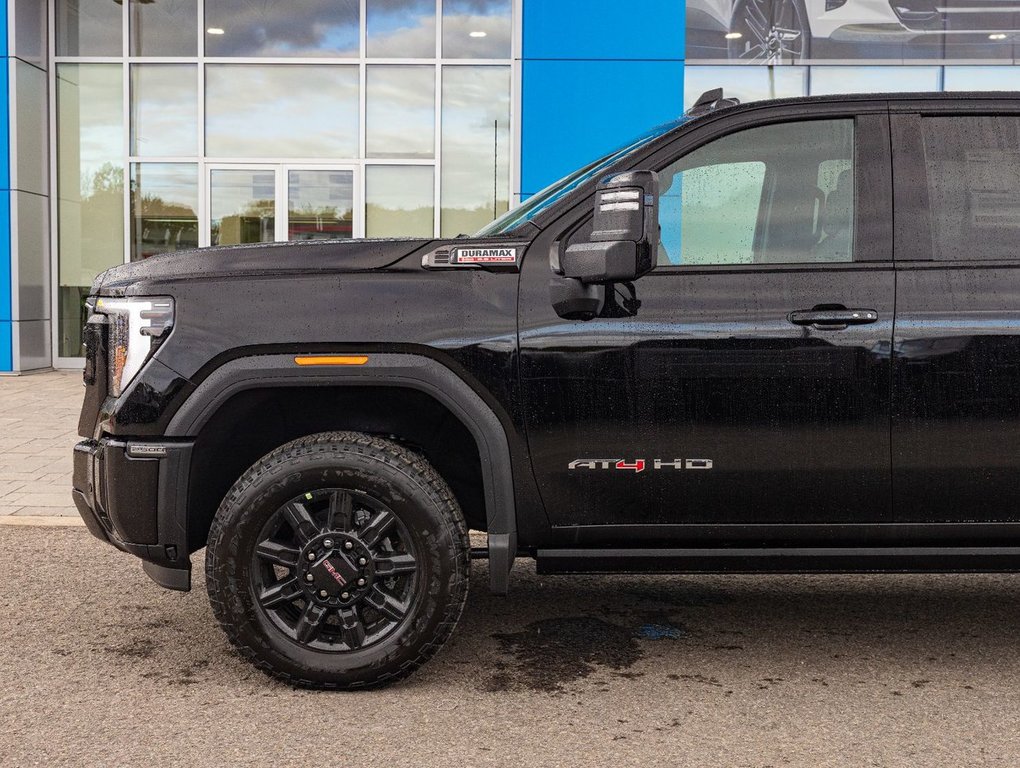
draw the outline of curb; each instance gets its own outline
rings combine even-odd
[[[84,527],[84,521],[77,517],[56,515],[48,516],[33,515],[31,516],[4,515],[0,517],[0,526],[49,527]]]

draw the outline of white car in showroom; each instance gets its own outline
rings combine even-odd
[[[1020,27],[1020,0],[688,0],[688,30],[713,28],[723,31],[729,59],[740,59],[760,63],[788,63],[810,59],[812,40],[827,40],[836,43],[907,43],[939,36],[956,36],[959,41],[1009,44]]]

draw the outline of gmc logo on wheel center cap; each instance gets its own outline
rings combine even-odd
[[[328,559],[322,562],[322,564],[325,569],[341,586],[345,586],[347,584],[347,580],[342,576]]]
[[[632,471],[638,474],[649,467],[655,470],[671,469],[676,470],[711,470],[713,466],[713,459],[679,459],[665,460],[656,458],[650,461],[643,459],[635,459],[629,462],[624,459],[578,459],[571,461],[568,465],[568,470],[586,469],[591,470],[615,470]]]

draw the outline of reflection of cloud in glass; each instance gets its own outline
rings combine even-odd
[[[366,129],[366,149],[368,157],[406,157],[429,158],[434,156],[435,67],[429,66],[406,66],[370,65],[367,70]]]
[[[434,58],[436,53],[435,24],[435,3],[431,0],[368,0],[366,13],[367,41],[367,57],[409,57]]]
[[[197,153],[197,86],[195,65],[146,64],[131,66],[132,82],[131,94],[132,104],[132,151],[135,155],[152,156],[193,155]]]
[[[303,0],[297,7],[293,4],[276,0],[205,0],[205,27],[224,29],[223,35],[205,35],[206,56],[302,56],[306,57],[357,56],[359,49],[359,0]]]
[[[453,230],[465,231],[466,222],[482,222],[469,231],[478,228],[506,208],[509,196],[509,68],[493,66],[452,66],[444,68],[442,102],[442,155],[441,186],[444,234]],[[475,212],[461,226],[454,226],[457,216],[449,216],[455,210]]]
[[[80,193],[87,196],[90,178],[100,171],[103,166],[113,163],[119,166],[122,162],[122,69],[118,64],[60,64],[58,68],[58,103],[60,144],[58,154],[67,180],[80,173]],[[61,191],[64,196],[73,193],[72,185],[68,184]]]
[[[143,204],[143,211],[165,210],[177,209],[195,215],[198,209],[198,174],[197,165],[182,163],[134,163],[131,170],[132,196]]]
[[[124,234],[123,176],[122,67],[117,64],[59,64],[57,68],[58,145],[57,149],[58,199],[59,282],[61,286],[88,286],[97,273],[123,260]],[[62,307],[61,319],[71,318]]]
[[[353,206],[353,172],[342,170],[291,170],[288,175],[288,206],[290,211],[313,211],[327,209],[334,209],[349,214]]]
[[[206,154],[215,157],[266,157],[353,158],[358,156],[359,128],[358,67],[349,65],[207,65],[206,70]]]

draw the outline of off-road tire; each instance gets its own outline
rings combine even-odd
[[[469,542],[464,517],[450,487],[424,458],[390,440],[355,432],[330,432],[304,437],[277,448],[250,467],[227,493],[212,522],[206,554],[207,590],[214,614],[237,651],[265,673],[296,686],[344,690],[382,686],[406,677],[437,653],[450,636],[465,605],[469,581]],[[267,618],[250,585],[253,551],[263,525],[288,500],[310,488],[327,486],[355,488],[383,498],[414,540],[418,553],[415,596],[406,616],[393,631],[374,644],[354,651],[330,652],[301,645],[285,635]]]

